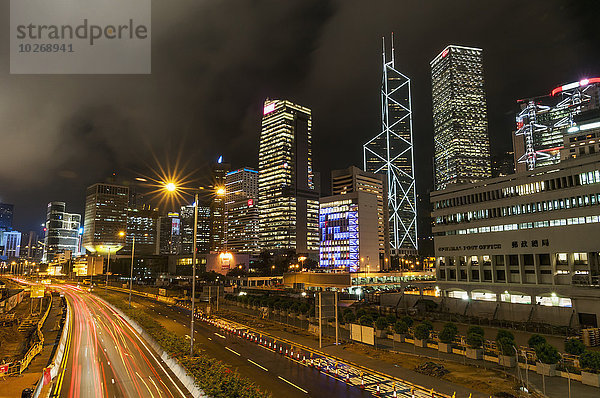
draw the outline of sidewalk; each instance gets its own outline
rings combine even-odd
[[[44,337],[44,346],[41,352],[31,362],[29,366],[21,375],[8,377],[0,380],[0,398],[11,397],[20,397],[23,389],[28,388],[33,389],[42,375],[43,370],[50,362],[53,357],[60,338],[60,320],[62,315],[61,300],[58,295],[54,295],[51,309],[42,329],[42,333]]]
[[[344,345],[336,346],[331,338],[334,334],[334,328],[324,327],[323,347],[321,351],[329,354],[411,382],[425,386],[435,386],[435,389],[450,395],[456,390],[457,397],[468,397],[471,391],[467,388],[440,379],[427,376],[385,361],[346,349]],[[516,368],[510,369],[504,369],[495,363],[479,360],[471,360],[459,355],[442,353],[433,349],[416,347],[412,344],[404,343],[396,343],[389,339],[376,339],[377,348],[393,352],[418,356],[425,360],[429,358],[433,360],[440,359],[454,362],[454,363],[471,365],[475,368],[499,371],[514,375],[517,380],[521,379],[525,383],[528,376],[530,384],[540,391],[544,390],[542,377],[531,371],[520,370],[520,375]],[[281,323],[285,330],[269,327],[265,332],[280,338],[294,341],[311,348],[318,350],[319,342],[317,336],[309,336],[286,329],[293,326]],[[558,377],[545,377],[546,395],[551,398],[568,398],[568,380]],[[600,398],[600,389],[582,384],[576,381],[571,381],[571,395],[580,398]],[[220,307],[227,310],[256,317],[256,311],[222,303]],[[339,332],[340,340],[349,340],[349,334],[347,330],[340,328]],[[473,394],[473,397],[489,397],[488,394]],[[505,382],[512,384],[513,380]],[[490,333],[489,338],[493,338]]]

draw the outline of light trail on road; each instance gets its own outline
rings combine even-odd
[[[188,396],[181,385],[136,332],[124,319],[102,300],[93,295],[74,286],[61,285],[73,314],[67,341],[65,356],[52,390],[51,397],[93,398],[124,397],[180,398]]]

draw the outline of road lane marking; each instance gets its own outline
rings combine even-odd
[[[307,394],[308,394],[308,391],[305,390],[293,383],[280,376],[278,376],[278,378],[289,384],[303,392]]]
[[[231,352],[239,356],[240,356],[242,355],[237,352],[233,350],[228,347],[226,347],[224,348]]]
[[[265,371],[268,371],[268,369],[255,362],[250,359],[248,359],[249,362],[262,369]]]
[[[212,341],[212,338],[210,337],[208,337],[208,340]]]
[[[219,337],[223,339],[226,339],[226,337],[220,334],[215,332],[214,334]]]

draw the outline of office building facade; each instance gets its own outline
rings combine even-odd
[[[127,226],[127,212],[129,200],[129,191],[128,187],[119,185],[103,183],[98,183],[87,188],[86,193],[85,215],[84,220],[83,243],[84,248],[92,253],[96,253],[102,255],[107,255],[109,252],[114,254],[125,246],[126,234],[120,234],[120,232],[126,232]]]
[[[523,315],[521,321],[534,321],[530,316],[535,315],[541,322],[560,323],[564,326],[598,325],[600,318],[600,258],[597,239],[590,238],[600,235],[600,154],[596,154],[564,161],[557,165],[536,168],[535,172],[527,171],[474,184],[454,185],[444,190],[431,192],[434,224],[433,228],[438,286],[447,297],[498,303],[521,304],[527,307],[504,308]]]
[[[197,237],[197,253],[210,253],[210,225],[211,227],[210,207],[205,205],[199,204],[198,208]],[[182,254],[192,254],[193,240],[194,210],[194,206],[189,205],[185,206],[182,206],[180,210],[181,228],[181,250]]]
[[[434,131],[434,160],[435,188],[439,190],[453,184],[472,183],[491,177],[490,152],[487,117],[487,108],[484,81],[482,49],[462,46],[449,45],[431,61],[432,96]]]
[[[210,250],[216,252],[220,252],[224,250],[226,243],[226,231],[225,200],[225,189],[226,175],[230,168],[230,164],[223,161],[222,155],[212,167],[212,177],[214,190],[214,194],[211,199],[210,208],[210,218],[211,222],[210,233]]]
[[[293,250],[298,254],[317,254],[319,245],[318,219],[319,207],[319,190],[315,183],[312,160],[312,123],[311,110],[286,100],[266,100],[264,106],[259,151],[259,238],[261,250]]]
[[[388,269],[390,261],[389,230],[388,224],[389,216],[387,197],[387,191],[385,175],[372,173],[363,171],[356,167],[352,166],[347,169],[337,170],[332,171],[331,175],[332,179],[332,195],[342,195],[355,192],[364,192],[370,194],[375,195],[377,199],[378,236],[379,248],[379,257],[378,259],[381,269]],[[371,263],[375,264],[375,259],[373,258]]]
[[[12,226],[14,207],[12,204],[0,203],[0,230],[8,231],[12,230]]]
[[[43,242],[39,242],[39,235],[34,231],[29,231],[31,232],[21,234],[21,239],[20,258],[32,262],[36,262],[41,261],[43,254],[43,250],[44,246]]]
[[[159,220],[159,233],[160,241],[159,254],[168,255],[173,255],[180,254],[182,250],[181,222],[179,213],[170,212],[165,216],[161,216]]]
[[[379,260],[380,248],[378,234],[379,226],[378,203],[377,196],[362,191],[355,192],[321,198],[319,216],[320,244],[319,267],[344,272],[361,272],[378,271],[382,269]]]
[[[44,240],[42,262],[52,262],[57,254],[64,253],[68,251],[74,254],[78,254],[80,250],[80,239],[81,215],[66,212],[66,206],[65,202],[50,202],[47,207],[46,220],[44,228],[45,233]]]
[[[259,224],[258,201],[258,171],[248,168],[244,168],[227,173],[225,182],[226,190],[225,202],[226,210],[226,224],[227,250],[236,253],[247,253],[253,255],[258,255],[260,251],[259,246]]]
[[[132,254],[133,243],[135,238],[135,255],[154,255],[159,253],[159,237],[158,232],[159,214],[158,209],[152,207],[148,205],[139,205],[137,206],[129,207],[127,211],[127,231],[125,245],[119,252],[120,255]]]
[[[0,231],[0,246],[2,249],[0,252],[0,258],[6,260],[15,259],[19,257],[20,253],[21,237],[21,233],[17,231]]]

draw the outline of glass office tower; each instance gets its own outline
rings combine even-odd
[[[319,245],[318,219],[319,205],[319,191],[315,183],[312,161],[311,140],[311,110],[286,100],[266,100],[264,105],[259,152],[259,239],[262,250],[293,250],[299,254],[317,253]]]
[[[473,183],[491,177],[490,155],[486,101],[484,83],[482,49],[451,45],[446,48],[431,61],[432,91],[434,131],[434,155],[435,189],[440,190],[450,184]]]

